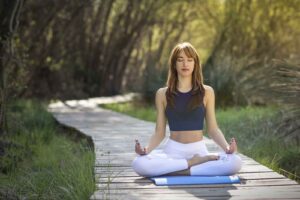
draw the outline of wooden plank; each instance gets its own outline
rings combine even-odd
[[[266,178],[264,179],[241,179],[241,184],[234,184],[237,186],[244,186],[267,185],[271,186],[272,185],[298,185],[298,183],[289,179],[285,178]],[[133,177],[97,177],[96,182],[102,184],[104,184],[108,182],[113,183],[133,183],[137,184],[144,183],[152,183],[152,182],[150,179],[146,178],[141,178],[137,176]],[[205,187],[205,185],[197,185],[197,187]],[[221,184],[219,184],[215,186],[219,188]],[[210,185],[210,187],[214,187],[214,185]],[[153,186],[154,187],[155,187],[154,183]]]
[[[237,184],[214,184],[208,185],[210,184],[204,185],[186,185],[164,186],[158,186],[154,185],[151,181],[147,181],[147,183],[144,179],[143,182],[113,182],[115,181],[109,182],[97,183],[97,187],[98,189],[115,188],[119,190],[126,189],[137,189],[154,188],[152,189],[161,188],[213,188],[224,188],[231,187],[233,186],[237,188],[248,187],[269,186],[298,186],[298,184],[288,179],[284,179],[276,180],[272,179],[262,180],[258,179],[260,180],[245,180],[241,182],[243,183]]]

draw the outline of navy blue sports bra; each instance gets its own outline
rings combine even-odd
[[[166,107],[165,113],[168,120],[170,131],[175,131],[196,130],[203,130],[204,123],[205,109],[204,105],[202,104],[198,107],[190,111],[188,109],[188,103],[192,96],[192,91],[190,91],[186,93],[184,93],[177,91],[177,96],[175,96],[174,103],[174,108],[168,105]]]

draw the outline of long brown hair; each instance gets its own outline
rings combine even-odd
[[[191,110],[203,104],[203,100],[205,92],[204,86],[203,83],[203,78],[202,69],[200,61],[199,56],[196,50],[190,43],[186,42],[182,43],[180,43],[175,46],[171,53],[169,60],[169,69],[168,73],[167,86],[168,88],[166,92],[167,104],[172,106],[173,108],[174,106],[174,99],[176,95],[178,95],[177,87],[178,81],[178,76],[176,68],[176,62],[179,55],[181,51],[185,51],[183,52],[189,57],[193,58],[195,64],[194,69],[192,73],[192,97],[189,103],[189,104],[188,108]]]

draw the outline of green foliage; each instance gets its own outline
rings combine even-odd
[[[25,196],[30,199],[88,199],[94,189],[93,172],[94,157],[91,151],[90,152],[85,149],[85,144],[70,144],[67,138],[59,137],[55,139],[47,146],[43,145],[35,146],[33,151],[37,153],[31,161],[30,168],[29,170],[28,168],[13,175],[16,182],[14,182],[16,188],[16,192],[21,196]]]
[[[218,96],[218,106],[227,105],[240,105],[260,103],[266,103],[257,99],[255,83],[265,77],[258,70],[268,63],[273,58],[288,58],[299,53],[299,42],[296,38],[300,34],[299,17],[299,3],[295,0],[280,0],[272,1],[268,0],[214,1],[203,0],[193,1],[170,1],[166,0],[154,1],[97,1],[93,0],[86,2],[78,1],[70,2],[63,0],[58,3],[48,2],[41,2],[29,0],[24,4],[24,8],[20,18],[20,32],[14,39],[14,47],[16,55],[22,66],[17,63],[10,63],[8,67],[14,77],[11,86],[18,96],[30,96],[62,98],[86,98],[87,96],[110,95],[130,90],[144,92],[147,101],[151,101],[151,94],[166,83],[167,62],[172,48],[179,42],[188,41],[194,45],[200,54],[201,62],[205,63],[204,72],[205,83],[214,87]]]
[[[19,163],[23,161],[25,157],[28,157],[31,153],[29,149],[24,146],[17,143],[15,143],[11,141],[6,141],[0,140],[0,148],[3,153],[2,152],[0,163],[0,172],[5,174],[9,173],[13,171],[18,168]]]
[[[295,24],[299,17],[299,5],[297,1],[287,1],[279,0],[275,1],[265,0],[261,1],[257,0],[249,1],[234,1],[228,0],[224,2],[224,10],[220,16],[222,16],[222,22],[217,30],[214,44],[211,50],[211,53],[205,64],[204,70],[207,83],[215,88],[216,93],[220,98],[217,99],[217,105],[240,105],[267,104],[269,99],[262,99],[262,95],[257,92],[263,87],[267,87],[269,85],[263,85],[259,83],[271,77],[269,75],[260,70],[271,64],[272,59],[286,58],[294,57],[299,50],[299,44],[300,40],[296,39],[300,32],[299,22],[295,27]]]
[[[263,82],[268,86],[261,90],[261,96],[263,96],[267,99],[271,99],[283,108],[282,116],[282,120],[280,121],[278,129],[276,131],[277,135],[285,138],[285,140],[289,140],[297,145],[300,145],[300,136],[299,132],[300,126],[300,110],[299,106],[300,90],[299,79],[300,81],[300,57],[293,60],[294,59],[282,60],[274,60],[271,66],[268,66],[265,70],[269,76]],[[269,92],[266,91],[269,90]]]
[[[55,123],[50,113],[45,112],[45,105],[42,105],[40,102],[32,100],[33,101],[20,101],[20,100],[15,103],[9,105],[10,112],[8,117],[10,120],[9,129],[12,134],[28,134],[28,142],[35,142],[33,141],[45,143],[49,142],[52,138],[55,131]]]
[[[155,100],[154,98],[156,94],[156,92],[159,88],[164,87],[167,79],[167,72],[166,68],[160,69],[155,68],[153,65],[151,66],[149,66],[147,70],[145,70],[143,86],[142,92],[143,98],[147,103],[152,104]]]
[[[77,143],[71,140],[66,135],[62,134],[62,130],[58,128],[50,114],[46,112],[45,106],[37,101],[22,100],[10,103],[9,122],[9,126],[12,133],[5,137],[0,138],[2,143],[7,145],[1,145],[4,151],[4,155],[1,155],[0,164],[1,169],[0,178],[0,199],[12,197],[23,199],[23,198],[30,199],[88,199],[95,189],[94,174],[94,161],[95,159],[93,151],[89,146],[86,140],[81,140]]]
[[[297,176],[290,176],[296,180],[300,173],[299,166],[300,146],[293,143],[296,141],[286,140],[286,136],[278,135],[276,131],[277,128],[282,119],[278,108],[274,107],[247,107],[245,108],[236,108],[224,110],[219,110],[217,113],[217,120],[221,129],[227,138],[235,137],[237,139],[239,148],[241,152],[275,170],[281,172],[281,168]]]

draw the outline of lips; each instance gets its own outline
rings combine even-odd
[[[186,68],[184,68],[180,70],[184,71],[188,71],[190,70]]]

